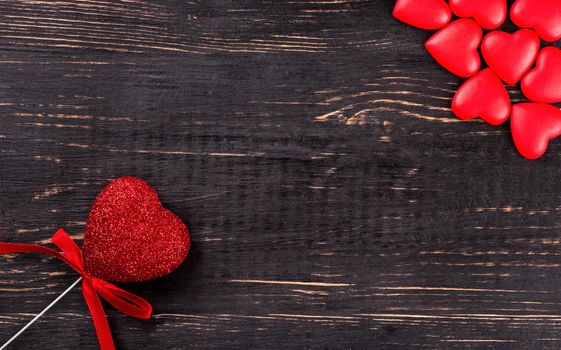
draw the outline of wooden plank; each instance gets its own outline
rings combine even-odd
[[[154,318],[144,321],[134,320],[106,307],[117,344],[124,349],[242,348],[507,349],[557,349],[560,345],[561,306],[558,299],[560,264],[558,215],[561,205],[557,189],[560,174],[561,144],[553,142],[543,159],[528,163],[513,148],[508,126],[492,127],[480,122],[458,122],[449,110],[452,95],[461,82],[437,66],[421,47],[430,33],[409,28],[391,18],[392,1],[119,1],[57,1],[5,0],[0,3],[0,240],[43,244],[59,226],[81,240],[87,213],[96,194],[109,180],[124,175],[137,175],[153,183],[165,204],[191,225],[193,249],[186,263],[169,276],[155,281],[124,286],[154,303]],[[7,339],[77,278],[67,267],[49,258],[26,255],[0,257],[0,334]],[[96,336],[79,290],[74,291],[16,342],[13,349],[97,348]],[[522,95],[512,88],[514,101]]]

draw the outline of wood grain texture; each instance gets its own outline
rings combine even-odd
[[[124,286],[153,302],[154,318],[138,321],[106,307],[116,341],[120,349],[558,349],[561,345],[561,264],[560,213],[561,143],[553,141],[546,156],[532,163],[521,158],[513,147],[508,126],[491,127],[481,122],[458,122],[450,112],[451,97],[461,81],[437,66],[421,47],[430,33],[410,28],[391,18],[392,0],[267,1],[103,0],[59,1],[0,0],[0,240],[12,242],[43,243],[61,226],[80,241],[88,212],[95,195],[109,180],[124,175],[138,175],[154,185],[165,204],[191,225],[193,249],[186,263],[169,276],[150,282]],[[0,257],[0,342],[10,337],[78,276],[56,260],[32,255]],[[20,338],[11,349],[95,349],[98,343],[81,293],[76,289]],[[513,99],[521,100],[521,94],[512,89]]]

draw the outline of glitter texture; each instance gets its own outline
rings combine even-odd
[[[152,279],[168,274],[182,263],[186,257],[190,247],[189,231],[181,219],[161,205],[156,191],[146,182],[136,177],[122,177],[113,181],[101,191],[94,203],[87,220],[83,251],[85,270],[93,276],[105,280],[123,282],[134,282]]]

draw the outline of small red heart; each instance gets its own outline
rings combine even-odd
[[[531,67],[537,57],[540,46],[540,39],[534,31],[527,29],[521,29],[513,34],[509,34],[501,31],[494,31],[487,34],[482,41],[481,48],[482,54],[489,67],[504,81],[509,85],[513,85],[517,83]]]
[[[113,181],[102,190],[95,201],[88,217],[83,245],[83,254],[85,270],[93,276],[101,279],[122,282],[132,282],[148,280],[162,276],[170,272],[180,265],[186,257],[190,247],[190,241],[188,229],[181,219],[163,207],[155,190],[147,182],[135,177],[122,177]]]
[[[432,30],[440,29],[450,22],[451,18],[451,10],[444,0],[397,0],[393,12],[393,16],[397,19],[407,24],[421,29]]]
[[[511,107],[510,98],[508,93],[503,84],[493,71],[488,68],[478,73],[465,82],[458,90],[455,95],[452,102],[452,110],[457,117],[463,120],[468,120],[480,117],[488,123],[492,125],[500,125],[508,119]]]
[[[425,46],[428,51],[437,62],[452,73],[465,78],[470,77],[478,71],[481,63],[478,49],[482,36],[482,28],[473,20],[464,18],[455,21],[449,24],[437,32],[426,41]]]
[[[545,152],[548,146],[548,142],[561,134],[561,111],[552,105],[539,103],[523,103],[513,105],[511,115],[511,125],[512,133],[515,145],[521,155],[528,159],[536,159],[542,156]]]
[[[561,39],[561,1],[557,0],[518,0],[511,6],[510,16],[512,21],[518,26],[522,28],[533,28],[541,38],[548,42],[552,42]]]
[[[449,0],[450,6],[453,13],[460,17],[471,17],[484,28],[490,30],[500,27],[504,22],[506,18],[507,8],[507,0]]]
[[[535,102],[552,103],[561,102],[561,50],[550,46],[542,49],[537,57],[536,67],[529,71],[522,79],[521,86],[522,91],[527,98]]]

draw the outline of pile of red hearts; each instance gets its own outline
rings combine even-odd
[[[516,0],[510,10],[510,17],[513,23],[521,28],[513,34],[495,30],[504,23],[507,13],[507,0],[449,0],[449,5],[443,0],[397,0],[393,13],[394,17],[410,25],[427,30],[438,30],[425,44],[426,49],[438,63],[453,74],[468,79],[457,91],[452,102],[452,110],[459,119],[466,120],[479,117],[493,126],[502,124],[510,117],[512,134],[516,148],[526,159],[537,159],[545,153],[549,141],[561,134],[561,110],[549,104],[561,102],[561,50],[551,46],[540,49],[540,38],[547,42],[561,40],[561,0]],[[511,105],[510,97],[503,83],[511,85],[520,84],[522,92],[531,102]],[[479,48],[488,68],[481,70]],[[460,18],[452,21],[452,13]],[[483,38],[483,28],[489,31]]]

